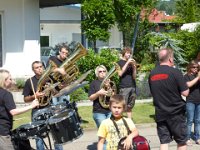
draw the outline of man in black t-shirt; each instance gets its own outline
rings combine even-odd
[[[59,68],[62,64],[67,58],[67,57],[69,54],[68,47],[66,46],[61,46],[59,50],[59,54],[55,56],[51,56],[48,61],[47,64],[47,68],[49,65],[51,60],[56,66],[56,68],[52,71],[54,72],[58,72],[63,75],[67,74],[66,73],[64,69],[65,68]]]
[[[100,89],[102,82],[106,76],[107,70],[105,66],[101,65],[98,65],[95,70],[95,74],[97,78],[97,79],[92,81],[90,84],[89,90],[88,94],[89,100],[93,101],[93,118],[96,124],[96,125],[98,129],[102,121],[108,118],[110,118],[111,114],[110,110],[109,108],[105,108],[100,104],[99,99],[100,96],[104,96],[109,92],[104,89]]]
[[[159,61],[160,65],[159,65],[151,71],[149,78],[149,83],[151,92],[153,97],[153,101],[155,108],[155,117],[157,125],[157,130],[161,145],[160,146],[160,150],[164,150],[168,149],[168,144],[174,139],[177,143],[177,149],[186,150],[186,143],[187,139],[186,136],[187,130],[186,126],[185,107],[185,102],[180,95],[187,96],[189,92],[188,88],[181,72],[177,69],[172,66],[174,65],[173,50],[165,48],[160,50],[158,54]]]
[[[42,62],[38,61],[34,61],[32,64],[32,69],[35,74],[34,76],[29,79],[25,82],[25,85],[23,90],[24,100],[26,103],[29,102],[33,101],[35,98],[35,96],[38,100],[39,98],[44,96],[44,93],[42,92],[37,91],[37,84],[43,72],[43,67]],[[41,138],[36,138],[36,146],[37,150],[44,150],[44,144]],[[43,108],[45,107],[39,107],[32,110],[32,121],[34,121],[33,118],[34,114],[36,114],[38,110],[42,109]],[[55,150],[63,150],[62,145],[55,144],[54,147],[55,145]],[[31,85],[31,81],[32,79],[32,83]],[[34,86],[34,90],[33,92],[33,88]],[[34,93],[35,91],[35,95]]]
[[[59,54],[55,56],[51,56],[48,61],[47,63],[47,67],[48,67],[51,61],[56,65],[56,68],[52,71],[55,72],[56,72],[64,76],[66,75],[65,69],[61,67],[60,67],[67,58],[69,54],[68,47],[66,46],[61,46],[59,49]],[[52,100],[52,104],[55,105],[63,103],[68,103],[70,100],[70,96],[68,95],[63,95],[59,97],[53,97]]]
[[[118,73],[119,77],[120,77],[119,90],[119,94],[123,95],[125,99],[126,103],[126,108],[127,116],[130,118],[132,118],[132,108],[134,107],[136,96],[136,81],[135,83],[136,75],[136,64],[135,60],[131,58],[131,48],[124,48],[122,51],[122,59],[118,61],[118,63],[121,69]]]

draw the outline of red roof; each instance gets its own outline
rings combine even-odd
[[[177,16],[170,16],[165,13],[165,11],[158,11],[157,9],[153,9],[148,17],[149,22],[156,23],[166,22],[167,21],[172,20]],[[141,14],[141,17],[144,18],[145,16],[145,10],[143,10]]]

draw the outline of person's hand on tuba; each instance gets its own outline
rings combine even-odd
[[[103,96],[107,95],[108,91],[107,91],[103,88],[101,89],[97,92],[99,96]]]

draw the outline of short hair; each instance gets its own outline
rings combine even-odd
[[[119,94],[114,94],[116,95],[113,95],[110,97],[109,106],[111,106],[113,102],[114,103],[122,103],[124,110],[125,108],[125,104],[126,106],[125,100],[123,96]]]
[[[104,68],[102,69],[106,70],[107,73],[107,70],[105,66],[104,65],[100,65],[96,67],[95,72],[96,77],[98,77],[98,72],[100,68]]]
[[[160,63],[165,62],[166,62],[170,59],[169,58],[173,56],[173,50],[169,48],[164,48],[160,49],[160,51],[158,53],[158,58]]]
[[[5,90],[5,82],[8,77],[10,73],[8,70],[4,69],[0,69],[0,88],[4,88]]]
[[[131,55],[132,53],[132,51],[130,47],[124,47],[122,50],[121,54],[123,55],[121,56],[124,56],[126,52],[130,52]]]
[[[187,66],[187,72],[189,73],[191,68],[195,65],[199,66],[198,63],[198,61],[196,60],[192,60],[192,62],[191,60]],[[198,69],[199,71],[199,68]]]
[[[34,64],[39,64],[39,63],[43,65],[44,64],[40,61],[34,61],[31,66],[32,66],[32,70],[34,70]]]
[[[69,47],[66,45],[62,45],[59,47],[59,51],[60,53],[63,48],[67,50],[69,53]]]

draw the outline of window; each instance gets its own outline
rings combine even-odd
[[[0,14],[0,67],[2,67],[2,14]]]
[[[79,33],[72,33],[72,41],[80,42],[81,44],[81,34]]]
[[[49,36],[40,36],[40,41],[41,47],[49,47]]]

